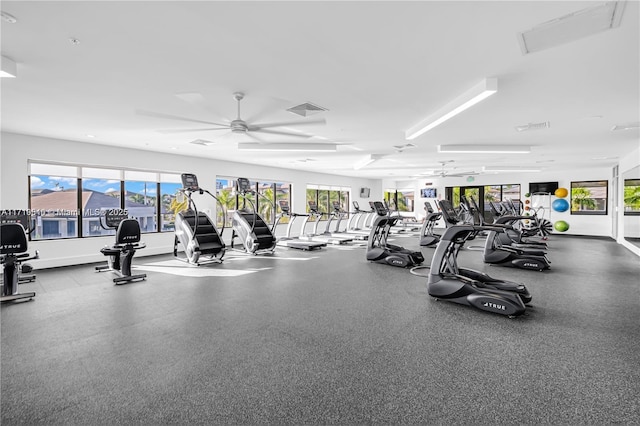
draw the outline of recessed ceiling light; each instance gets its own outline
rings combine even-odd
[[[86,137],[91,138],[95,138],[96,136],[92,134],[87,134]]]

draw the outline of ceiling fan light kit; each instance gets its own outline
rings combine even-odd
[[[497,87],[498,83],[497,78],[486,78],[464,93],[442,107],[405,132],[405,139],[412,140],[462,112],[497,92]]]

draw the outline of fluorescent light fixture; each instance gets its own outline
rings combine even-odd
[[[535,52],[558,46],[567,43],[610,29],[619,27],[625,5],[625,1],[609,1],[596,6],[584,9],[552,20],[541,24],[529,30],[518,34],[518,39],[523,54]]]
[[[320,152],[337,151],[337,144],[313,143],[238,143],[238,150],[257,151],[278,151],[297,152],[301,151],[314,152]]]
[[[611,131],[628,130],[632,130],[640,128],[640,122],[634,122],[630,123],[626,123],[624,124],[614,125],[611,129]]]
[[[479,83],[420,122],[405,132],[405,136],[407,140],[412,140],[474,105],[491,95],[497,92],[497,78],[486,78]]]
[[[512,166],[514,167],[496,166],[484,166],[482,170],[489,173],[512,172],[516,173],[521,172],[540,172],[542,169],[535,169],[531,168],[529,169],[522,167],[518,167]]]
[[[531,152],[531,146],[518,146],[496,145],[438,145],[437,150],[440,153],[477,153],[500,154],[526,154]]]
[[[11,59],[5,56],[1,56],[1,66],[0,77],[5,78],[13,78],[17,77],[17,66],[15,62]]]
[[[353,169],[355,170],[359,170],[376,161],[379,160],[385,156],[382,154],[370,154],[365,157],[354,164]]]

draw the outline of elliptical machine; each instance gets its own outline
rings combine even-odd
[[[380,201],[375,201],[373,206],[378,215],[374,222],[373,226],[368,239],[366,258],[368,261],[386,264],[399,267],[406,267],[415,266],[421,264],[424,260],[422,253],[418,251],[412,251],[396,245],[388,244],[387,240],[390,228],[396,223],[399,217],[392,217],[388,215],[388,211]]]
[[[442,213],[434,211],[432,207],[427,200],[424,203],[427,214],[422,226],[420,234],[420,246],[431,247],[435,247],[440,240],[440,235],[434,233],[434,229],[436,222],[442,218]]]
[[[457,261],[458,252],[469,238],[482,231],[488,231],[503,232],[504,228],[491,226],[455,225],[448,228],[443,234],[432,259],[427,285],[428,294],[436,298],[474,307],[476,309],[513,317],[523,314],[532,298],[525,285],[493,278],[482,272],[459,267]]]
[[[226,214],[224,207],[218,198],[207,190],[201,188],[198,183],[196,175],[185,173],[181,175],[183,187],[180,191],[188,200],[188,206],[186,211],[177,212],[175,219],[175,233],[173,254],[175,258],[197,266],[203,264],[200,260],[201,256],[208,256],[208,260],[203,263],[221,263],[224,256],[226,247],[222,237],[224,231]],[[214,223],[206,213],[197,211],[196,205],[192,198],[192,193],[208,194],[219,204],[223,213],[223,224],[219,233]],[[178,252],[179,243],[183,245],[185,258],[179,257]]]

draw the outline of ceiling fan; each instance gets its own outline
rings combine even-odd
[[[445,161],[438,161],[441,165],[441,170],[430,173],[421,174],[420,176],[433,177],[439,177],[443,178],[448,177],[457,177],[475,175],[480,174],[474,171],[466,171],[454,172],[454,170],[449,171],[445,170],[445,164],[454,162],[454,160],[447,160]]]
[[[279,127],[325,124],[325,119],[284,122],[262,123],[249,123],[241,118],[240,105],[245,93],[237,92],[233,94],[234,98],[237,102],[237,118],[226,123],[220,123],[187,118],[173,115],[143,110],[136,110],[136,114],[145,116],[198,123],[216,126],[217,127],[210,127],[183,129],[158,130],[162,133],[180,133],[210,131],[225,130],[230,130],[232,134],[241,134],[246,135],[259,142],[266,142],[254,134],[257,133],[302,138],[309,138],[313,135],[302,133],[273,129]]]

